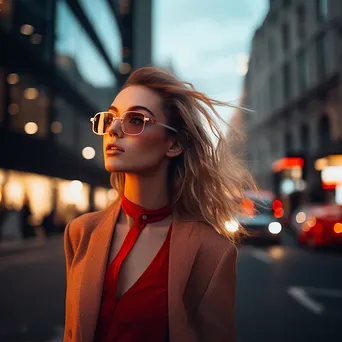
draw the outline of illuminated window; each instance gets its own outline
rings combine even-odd
[[[17,132],[26,132],[26,124],[29,122],[34,122],[39,128],[35,134],[42,138],[47,137],[48,129],[49,108],[50,99],[46,88],[31,75],[17,73],[18,75],[19,82],[10,86],[11,103],[9,105],[8,110],[10,114],[10,130]],[[32,127],[28,129],[30,133]]]

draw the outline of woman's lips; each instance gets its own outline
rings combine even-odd
[[[121,154],[124,153],[122,150],[114,149],[109,149],[107,150],[106,151],[106,155],[109,156],[116,156]]]
[[[106,147],[106,155],[111,156],[116,156],[124,152],[124,149],[117,145],[113,143],[108,143]]]

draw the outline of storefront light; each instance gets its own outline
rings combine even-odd
[[[5,179],[6,179],[4,170],[1,170],[0,168],[0,186],[1,186],[5,183]]]
[[[108,202],[108,199],[107,194],[108,190],[105,188],[95,188],[94,195],[94,203],[95,207],[97,210],[101,210],[105,208]]]
[[[26,122],[24,129],[27,134],[32,135],[36,133],[37,133],[38,129],[38,125],[34,122],[28,122],[27,124]]]
[[[68,210],[68,205],[76,206],[78,210],[83,211],[88,210],[89,206],[89,187],[85,182],[84,184],[78,180],[71,181],[71,182],[60,180],[58,186],[58,190],[61,202],[64,207],[66,214],[70,208]]]
[[[34,29],[32,25],[25,24],[21,26],[20,31],[23,35],[31,35],[33,33]]]
[[[8,84],[9,84],[13,85],[18,83],[19,81],[19,75],[15,73],[12,73],[7,76],[7,80]]]
[[[118,194],[116,190],[115,189],[112,189],[108,190],[108,201],[114,201],[118,196]]]
[[[70,183],[70,188],[72,192],[80,192],[82,190],[83,186],[82,182],[78,181],[80,180],[75,180]]]
[[[33,100],[37,98],[39,96],[39,92],[38,89],[34,88],[26,88],[24,91],[24,97],[29,100]]]
[[[5,185],[4,190],[4,192],[6,200],[11,202],[11,206],[12,204],[18,210],[21,206],[23,201],[24,195],[24,191],[23,187],[21,183],[13,180],[14,181],[10,181]]]
[[[85,159],[89,160],[94,158],[96,154],[96,152],[94,148],[90,147],[85,147],[82,151],[82,155]]]

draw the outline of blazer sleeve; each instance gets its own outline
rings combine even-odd
[[[74,255],[74,253],[70,238],[70,228],[71,222],[69,222],[66,227],[64,233],[64,249],[66,265],[66,279],[68,279],[68,276],[70,268]]]
[[[234,245],[230,245],[222,256],[214,272],[205,294],[199,306],[198,312],[200,316],[201,341],[209,342],[236,342],[236,337],[234,315],[235,298],[236,278],[236,271],[237,249]]]

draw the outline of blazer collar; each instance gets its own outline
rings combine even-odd
[[[102,211],[103,218],[98,225],[93,231],[88,247],[83,276],[81,281],[80,296],[80,316],[81,338],[81,342],[91,342],[94,338],[101,303],[103,286],[113,234],[114,228],[120,212],[121,206],[121,199]],[[196,236],[194,231],[192,222],[187,222],[174,218],[172,228],[170,245],[168,290],[169,320],[170,330],[174,329],[177,325],[179,303],[179,299],[183,297],[184,290],[194,261],[199,247],[199,240]]]
[[[80,289],[80,302],[79,306],[80,312],[81,342],[93,342],[100,308],[102,293],[102,289],[107,266],[114,228],[120,212],[121,206],[121,199],[112,204],[102,212],[103,218],[96,228],[95,226],[88,244],[87,257],[85,261],[83,277],[82,277]]]

